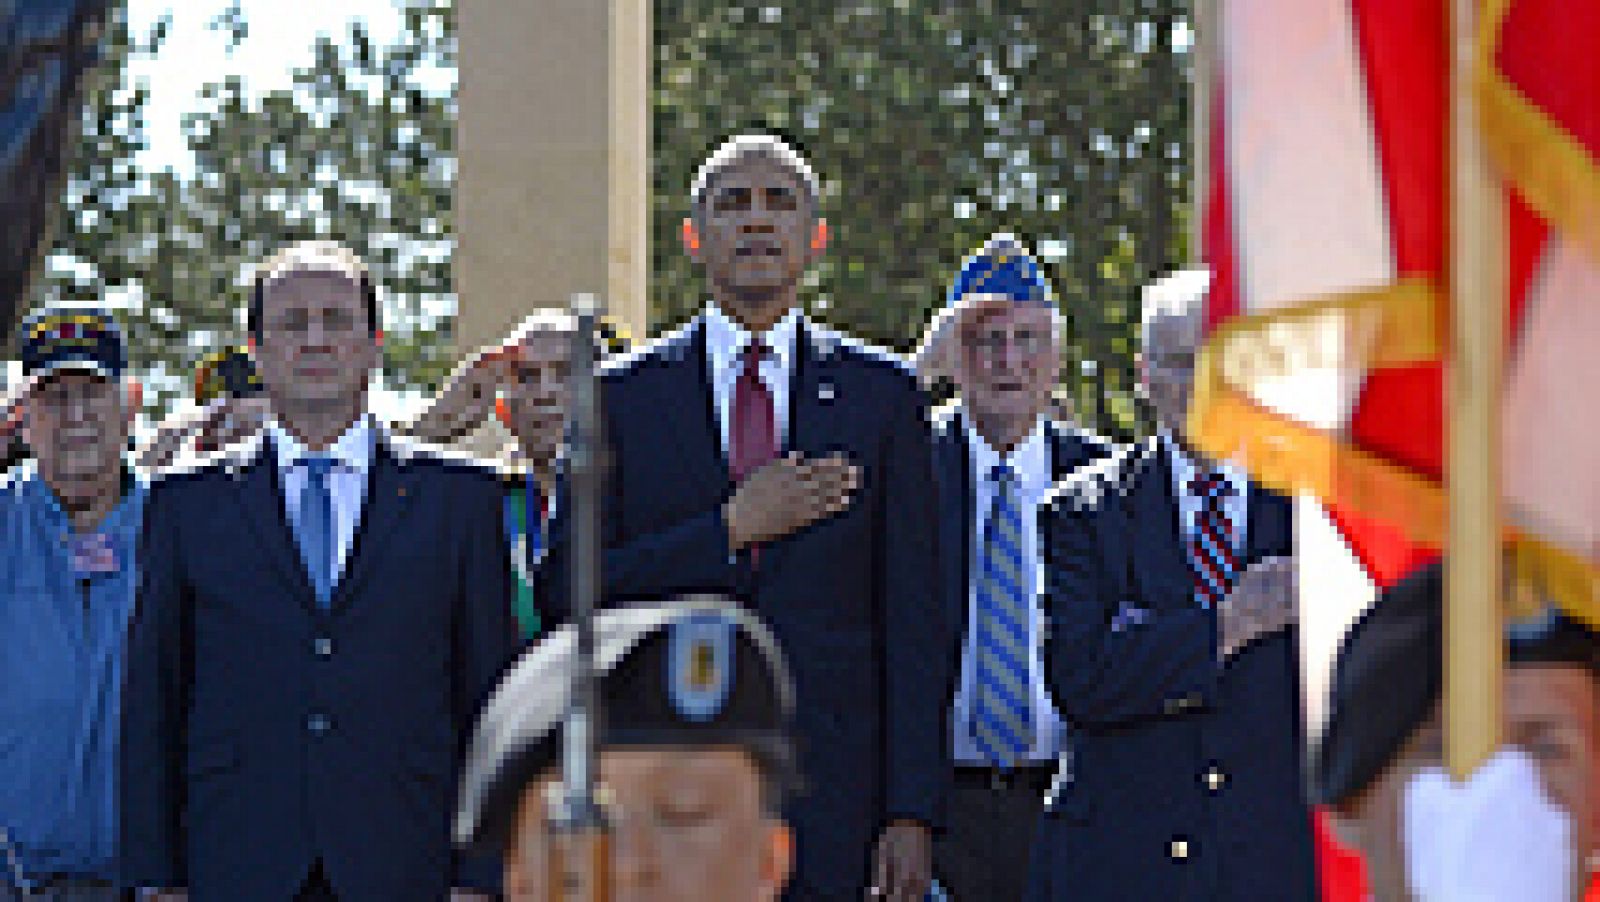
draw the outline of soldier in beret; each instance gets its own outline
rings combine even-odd
[[[1504,685],[1504,747],[1466,783],[1455,787],[1444,771],[1441,714],[1443,583],[1440,565],[1435,562],[1390,588],[1348,633],[1341,647],[1334,672],[1329,721],[1313,757],[1312,793],[1335,813],[1335,827],[1365,856],[1372,893],[1377,899],[1575,899],[1600,865],[1600,635],[1552,608],[1531,619],[1510,622],[1506,631],[1507,668]]]
[[[793,699],[792,680],[772,634],[759,620],[730,601],[701,598],[642,604],[600,612],[595,617],[595,680],[604,723],[596,773],[610,834],[609,882],[613,901],[677,902],[770,900],[782,893],[793,863],[793,837],[779,810],[785,796],[796,784],[790,740]],[[556,897],[552,879],[552,821],[560,803],[563,718],[575,693],[575,628],[566,625],[543,638],[508,672],[481,714],[469,752],[455,824],[456,841],[467,849],[500,855],[504,863],[504,892],[511,902],[539,902]]]

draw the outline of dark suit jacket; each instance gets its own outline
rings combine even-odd
[[[938,487],[941,585],[946,616],[958,654],[965,644],[965,631],[969,625],[970,567],[972,559],[973,525],[977,517],[966,423],[960,407],[948,404],[935,413],[933,431],[935,480]],[[1104,439],[1068,424],[1046,421],[1046,436],[1049,443],[1052,475],[1055,480],[1064,479],[1081,466],[1104,457],[1112,450]]]
[[[948,685],[950,645],[938,599],[931,461],[925,401],[911,373],[896,359],[807,322],[800,328],[786,448],[814,457],[841,451],[863,469],[860,487],[848,510],[760,549],[757,567],[748,553],[730,554],[721,507],[734,490],[721,448],[700,320],[606,367],[600,379],[603,416],[613,458],[604,507],[604,600],[609,604],[696,592],[724,593],[746,602],[771,625],[795,673],[799,706],[797,731],[807,791],[789,812],[798,833],[798,867],[790,898],[857,898],[869,875],[869,854],[876,832],[890,818],[908,818],[938,825],[947,757],[940,732]],[[543,611],[556,621],[566,620],[567,527],[565,502],[558,504],[553,546],[541,570]]]
[[[319,609],[286,521],[271,441],[263,437],[214,464],[160,481],[150,492],[138,595],[128,654],[121,774],[123,878],[134,886],[188,886],[196,900],[289,900],[319,858],[341,899],[441,900],[452,883],[496,886],[495,862],[454,861],[449,830],[461,751],[477,708],[514,652],[516,638],[509,611],[509,553],[502,521],[502,492],[493,476],[470,465],[431,456],[391,439],[379,438],[356,540],[327,614]]]
[[[1197,605],[1173,493],[1169,458],[1160,442],[1152,439],[1085,469],[1055,488],[1039,514],[1046,551],[1047,609],[1052,623],[1046,646],[1046,671],[1055,700],[1072,726],[1072,776],[1047,812],[1035,865],[1042,898],[1124,899],[1287,900],[1316,898],[1310,815],[1302,796],[1302,729],[1296,635],[1293,630],[1256,642],[1223,666],[1216,663],[1216,614]],[[1292,549],[1292,508],[1288,499],[1252,484],[1248,493],[1246,551],[1241,566]]]

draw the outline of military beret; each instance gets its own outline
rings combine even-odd
[[[1329,720],[1313,756],[1311,777],[1313,797],[1322,804],[1338,805],[1360,794],[1378,778],[1409,737],[1427,719],[1441,695],[1443,651],[1443,566],[1437,561],[1425,566],[1387,590],[1347,633],[1337,656],[1332,682]],[[1535,618],[1508,623],[1506,630],[1506,659],[1512,664],[1572,664],[1600,677],[1600,638],[1583,625],[1550,607]]]
[[[65,368],[84,368],[108,378],[119,378],[126,366],[126,346],[122,330],[108,311],[93,305],[64,303],[41,307],[22,320],[17,339],[24,378],[37,377]]]
[[[205,356],[196,367],[195,382],[195,399],[201,406],[218,397],[247,398],[264,392],[264,386],[258,374],[248,349],[241,346],[232,346]]]
[[[628,605],[595,614],[595,679],[601,710],[600,746],[741,746],[783,787],[793,786],[796,776],[787,743],[794,706],[792,680],[773,635],[761,621],[734,602],[710,597],[694,597],[656,604]],[[498,852],[508,840],[523,790],[560,762],[562,726],[574,698],[577,631],[569,623],[532,646],[505,675],[481,713],[467,754],[453,836],[463,848]]]

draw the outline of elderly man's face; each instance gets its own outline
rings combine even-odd
[[[600,781],[609,796],[612,901],[617,902],[681,902],[771,900],[779,897],[790,871],[792,850],[788,828],[764,812],[760,772],[743,750],[726,748],[610,748],[600,755]],[[555,777],[549,777],[525,791],[506,865],[505,891],[510,902],[542,902],[554,899],[551,869],[553,844],[547,825],[547,798]]]
[[[501,391],[512,430],[523,449],[540,464],[555,458],[564,434],[570,388],[571,336],[564,332],[552,330],[529,334],[519,345],[518,352],[506,365],[507,373]]]
[[[1193,389],[1196,356],[1201,336],[1201,322],[1197,310],[1184,314],[1160,314],[1151,318],[1144,326],[1144,346],[1141,358],[1141,366],[1146,392],[1154,410],[1158,424],[1176,434],[1183,435]]]
[[[1052,310],[1040,304],[1018,304],[1002,297],[977,301],[967,313],[960,331],[961,362],[958,385],[963,403],[978,421],[1029,422],[1046,410],[1061,367]]]
[[[816,211],[799,174],[776,160],[753,156],[730,165],[713,178],[706,193],[697,223],[700,241],[698,256],[711,281],[731,296],[729,303],[758,302],[794,289],[813,258],[811,239],[816,223]]]
[[[36,458],[40,475],[66,508],[80,507],[104,490],[109,474],[120,474],[122,453],[127,444],[129,423],[125,386],[87,371],[67,370],[49,376],[29,391],[25,400],[24,435]]]
[[[1575,665],[1530,664],[1508,667],[1504,684],[1504,739],[1522,749],[1536,764],[1546,793],[1552,802],[1569,815],[1573,829],[1574,873],[1582,874],[1581,863],[1588,855],[1600,853],[1600,725],[1600,689],[1591,673]],[[1409,780],[1424,768],[1445,768],[1442,721],[1437,712],[1413,734],[1400,754],[1345,814],[1348,835],[1366,856],[1375,899],[1409,899],[1405,873],[1404,826],[1404,799]]]
[[[361,396],[379,359],[379,347],[359,284],[342,274],[324,271],[291,272],[271,281],[264,292],[255,362],[269,394],[277,401],[298,404],[346,403]]]

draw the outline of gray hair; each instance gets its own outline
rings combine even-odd
[[[706,195],[714,181],[733,166],[754,159],[770,160],[791,171],[802,184],[814,210],[820,201],[820,186],[813,169],[803,156],[789,144],[778,137],[766,134],[750,133],[735,136],[724,141],[700,166],[692,182],[690,191],[691,209],[697,212],[702,211]]]
[[[1184,318],[1200,316],[1212,281],[1211,271],[1204,269],[1186,269],[1172,272],[1144,286],[1142,291],[1141,346],[1148,345],[1150,324],[1154,321],[1163,318]]]

